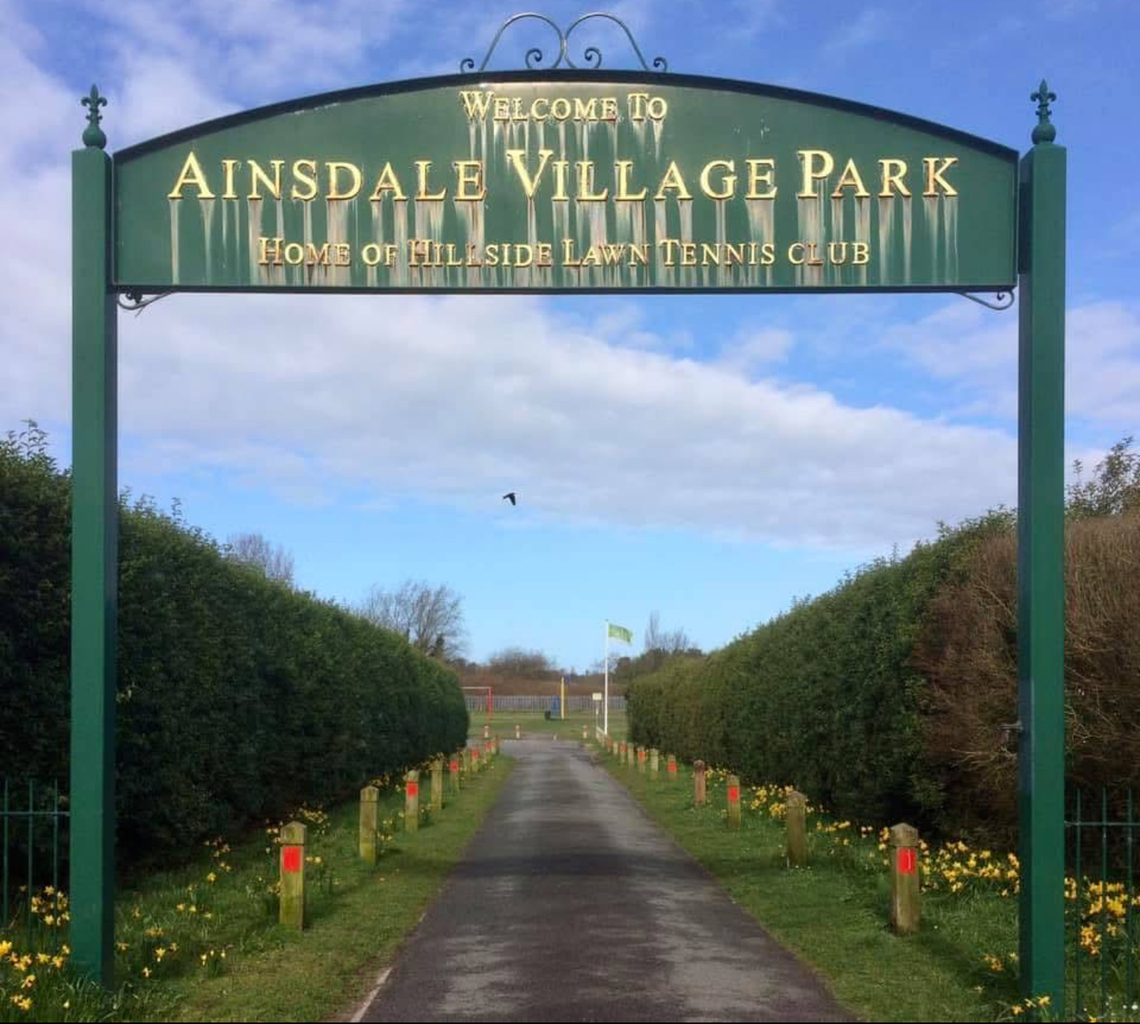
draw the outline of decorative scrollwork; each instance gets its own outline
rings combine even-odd
[[[460,72],[467,73],[484,71],[504,32],[510,25],[525,19],[537,19],[551,27],[558,36],[558,56],[547,69],[559,68],[564,62],[567,67],[577,70],[582,68],[571,59],[569,52],[569,38],[576,28],[588,20],[600,18],[614,22],[623,30],[643,69],[649,71],[649,66],[631,31],[623,21],[614,15],[603,12],[593,12],[580,16],[564,31],[547,16],[532,12],[523,12],[512,16],[505,21],[496,34],[482,62],[477,66],[474,58],[466,57],[460,63]],[[582,61],[590,70],[602,67],[603,57],[601,50],[595,46],[587,46],[583,52]],[[531,70],[542,70],[545,57],[542,51],[535,46],[526,51],[525,60],[527,68]],[[658,56],[653,59],[653,69],[660,72],[669,70],[665,58]]]
[[[568,26],[564,34],[567,64],[572,68],[578,68],[569,57],[569,38],[577,27],[588,20],[602,18],[616,23],[624,32],[643,69],[649,71],[649,66],[631,31],[623,21],[614,15],[604,12],[592,12],[581,16]],[[602,54],[598,48],[591,46],[584,51],[584,59],[590,68],[599,68],[602,64]],[[663,72],[668,70],[667,60],[658,55],[653,61],[653,69]]]
[[[962,297],[992,310],[999,311],[1007,310],[1013,306],[1015,298],[1012,292],[1007,292],[1001,291],[996,293],[995,297],[997,301],[992,302],[979,296],[964,292],[957,293]]]
[[[136,316],[153,303],[173,293],[169,291],[163,291],[150,296],[144,297],[143,293],[138,291],[130,291],[116,297],[116,301],[119,308],[131,312],[135,312]]]

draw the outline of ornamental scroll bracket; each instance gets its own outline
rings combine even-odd
[[[992,302],[979,296],[966,292],[958,292],[957,294],[964,298],[995,311],[1005,311],[1013,306],[1015,297],[1012,291],[1000,291],[995,294],[996,301]]]
[[[577,18],[564,30],[555,22],[547,16],[533,12],[524,12],[510,16],[498,30],[482,62],[477,67],[474,58],[466,57],[460,63],[460,72],[465,73],[484,71],[502,36],[508,27],[522,20],[531,19],[543,22],[556,33],[559,53],[552,63],[545,63],[546,58],[542,50],[536,47],[529,48],[525,54],[525,63],[529,70],[552,70],[564,65],[575,70],[601,68],[603,61],[602,51],[597,46],[587,46],[582,53],[582,64],[576,64],[570,53],[570,39],[575,30],[584,23],[596,19],[608,20],[618,25],[625,34],[643,70],[648,71],[667,72],[668,62],[661,56],[654,57],[651,69],[628,26],[620,18],[605,12],[591,12]]]

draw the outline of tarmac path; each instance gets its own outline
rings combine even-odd
[[[455,872],[398,955],[385,982],[358,1019],[370,1021],[835,1021],[852,1019],[806,968],[776,943],[753,918],[732,902],[714,880],[641,810],[634,798],[578,745],[543,737],[503,742],[502,751],[517,759],[516,767]]]

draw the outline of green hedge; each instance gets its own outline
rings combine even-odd
[[[634,682],[628,692],[631,734],[636,740],[737,770],[750,780],[793,784],[837,813],[876,823],[906,818],[924,825],[936,821],[945,798],[942,778],[930,755],[923,709],[927,696],[924,677],[913,667],[913,654],[937,592],[966,573],[972,552],[989,536],[1009,529],[1009,515],[1000,512],[944,533],[937,542],[918,545],[908,557],[877,561],[851,575],[831,592],[807,601],[707,657],[680,661]]]
[[[142,501],[121,504],[117,796],[120,851],[128,858],[152,854],[265,817],[274,817],[303,802],[332,801],[349,795],[367,779],[464,744],[469,722],[457,677],[449,669],[415,652],[403,639],[312,595],[299,593],[223,556],[216,542],[178,517]],[[69,736],[69,481],[47,454],[43,435],[34,429],[0,442],[0,693],[0,772],[10,777],[67,780]]]

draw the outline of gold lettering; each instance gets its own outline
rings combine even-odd
[[[692,196],[675,161],[671,161],[667,170],[662,178],[658,189],[654,196],[655,199],[664,199],[666,191],[671,190],[675,191],[677,199],[691,199]]]
[[[851,243],[853,254],[853,264],[858,265],[866,265],[869,261],[869,243],[865,241],[856,241]]]
[[[371,267],[377,266],[381,260],[381,247],[376,243],[367,243],[361,250],[361,258],[365,265]]]
[[[305,255],[304,247],[299,243],[293,242],[287,244],[284,248],[284,254],[285,262],[290,265],[298,265],[303,262]]]
[[[193,185],[198,191],[198,199],[215,199],[214,193],[210,190],[204,173],[193,151],[191,151],[187,157],[180,174],[167,198],[172,199],[181,199],[183,189],[188,185]]]
[[[647,197],[648,191],[647,187],[643,187],[638,193],[630,193],[629,188],[629,172],[634,168],[634,162],[630,160],[619,160],[614,163],[618,178],[617,192],[614,198],[619,201],[638,201],[643,200]]]
[[[510,119],[510,101],[508,97],[494,97],[494,119],[498,121],[505,121]]]
[[[594,162],[589,160],[576,161],[578,185],[576,196],[577,201],[582,202],[604,201],[608,198],[609,192],[608,188],[604,189],[599,193],[593,193]]]
[[[601,102],[602,106],[600,120],[611,122],[618,120],[618,106],[616,97],[604,97]]]
[[[484,183],[483,174],[484,169],[482,161],[476,160],[461,160],[453,162],[457,172],[457,185],[455,197],[455,201],[480,201],[486,197],[487,191]],[[474,191],[469,192],[469,185]]]
[[[533,199],[535,195],[546,166],[553,154],[553,149],[539,149],[539,164],[533,179],[525,163],[526,150],[520,149],[508,149],[506,152],[508,160],[518,175],[527,199]]]
[[[735,192],[737,177],[735,173],[735,164],[733,160],[718,159],[709,162],[703,169],[700,176],[700,186],[703,193],[710,198],[720,200],[731,198]],[[728,172],[721,178],[721,186],[719,190],[714,190],[710,181],[710,175],[716,168],[723,168]]]
[[[843,265],[847,260],[848,243],[845,241],[836,242],[832,241],[828,243],[828,262],[835,265]]]
[[[406,200],[407,196],[403,190],[390,162],[385,164],[378,179],[375,187],[370,197],[370,201],[382,201],[384,191],[391,191],[395,200]]]
[[[349,243],[337,243],[335,249],[335,266],[344,267],[350,266],[351,262],[351,249]]]
[[[578,97],[574,99],[574,119],[580,121],[584,120],[589,121],[594,121],[598,120],[597,113],[597,107],[598,101],[597,97],[591,97],[588,101]]]
[[[855,187],[855,197],[864,198],[869,197],[870,193],[866,188],[856,165],[854,158],[850,158],[847,163],[836,187],[832,194],[832,198],[843,198],[843,188]]]
[[[326,196],[327,200],[346,200],[354,198],[361,191],[362,181],[361,169],[357,166],[348,162],[331,161],[326,164],[328,179],[328,186]],[[342,172],[348,172],[351,185],[347,191],[343,191],[340,187],[340,179]]]
[[[311,264],[319,263],[326,266],[330,264],[330,243],[325,242],[318,251],[315,243],[310,242],[307,246],[307,262]]]
[[[804,257],[805,243],[801,242],[794,242],[789,246],[788,253],[788,258],[789,262],[795,265],[802,265],[804,262]],[[799,259],[794,255],[798,249],[799,253]]]
[[[234,159],[224,159],[222,162],[223,166],[225,183],[225,188],[222,198],[225,199],[236,200],[238,197],[235,187],[235,172],[241,161]]]
[[[470,92],[462,90],[460,94],[461,101],[465,108],[468,119],[473,121],[477,119],[481,121],[485,120],[489,108],[494,98],[494,93],[483,90]]]
[[[551,116],[558,121],[565,121],[571,116],[572,108],[570,101],[564,97],[556,97],[551,104]]]
[[[719,266],[721,262],[721,254],[719,248],[719,244],[701,243],[701,262],[702,266],[714,265]]]
[[[803,172],[802,187],[798,194],[799,198],[817,198],[818,194],[815,189],[814,182],[821,179],[826,179],[834,169],[834,159],[829,152],[821,150],[799,150],[797,153],[801,161]],[[820,163],[817,169],[817,159]]]
[[[771,242],[764,242],[761,248],[761,265],[766,267],[774,265],[776,261],[776,254],[775,243]]]
[[[531,107],[531,113],[533,118],[537,121],[546,120],[549,115],[550,102],[548,98],[541,97],[534,100]],[[539,112],[541,107],[545,112]]]
[[[658,246],[665,249],[665,255],[664,262],[666,267],[672,267],[676,265],[676,251],[680,245],[679,240],[666,238],[659,241]]]
[[[773,158],[759,158],[755,159],[748,159],[748,188],[745,199],[767,200],[776,198],[778,188],[773,182],[775,170],[775,163]],[[756,191],[759,185],[767,185],[767,191],[763,192]]]
[[[908,169],[907,164],[904,160],[892,158],[878,160],[882,168],[881,179],[881,188],[878,196],[888,198],[896,193],[892,190],[897,188],[897,194],[906,197],[910,197],[911,193],[904,180]]]
[[[923,195],[928,197],[937,195],[936,182],[946,196],[957,196],[959,192],[941,176],[950,167],[958,162],[958,158],[954,157],[939,158],[935,157],[928,157],[923,160],[926,171],[925,177],[926,185]]]
[[[295,200],[308,201],[313,200],[318,193],[317,172],[317,161],[305,159],[295,161],[292,168],[292,173],[295,180],[290,192],[290,197]],[[299,182],[306,187],[307,191],[303,192],[295,182]]]
[[[554,193],[551,198],[555,201],[569,201],[569,197],[567,191],[567,180],[569,165],[569,161],[565,160],[558,160],[553,163],[555,182],[555,188]]]
[[[271,264],[279,267],[282,262],[282,247],[284,239],[280,237],[272,238],[261,236],[259,240],[259,265],[265,266]]]
[[[250,192],[248,198],[253,199],[259,199],[264,198],[258,189],[263,185],[275,199],[281,199],[282,195],[281,178],[281,173],[284,161],[279,159],[270,160],[273,171],[273,178],[270,179],[258,162],[253,160],[247,161],[250,172]]]
[[[436,193],[428,193],[429,184],[428,179],[432,164],[431,160],[415,160],[419,185],[416,197],[417,201],[440,201],[446,198],[447,191],[445,187]]]

